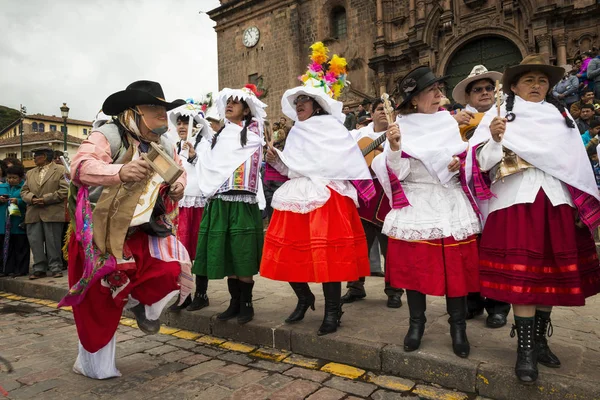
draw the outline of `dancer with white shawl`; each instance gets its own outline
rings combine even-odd
[[[309,307],[314,310],[315,298],[307,282],[322,283],[325,300],[324,318],[317,335],[325,335],[336,331],[341,319],[341,281],[357,281],[359,277],[368,275],[370,270],[366,239],[357,210],[359,195],[370,199],[375,191],[367,165],[358,147],[343,124],[342,103],[335,99],[345,84],[346,60],[334,55],[329,63],[329,71],[325,71],[322,66],[327,60],[327,48],[320,42],[311,45],[313,62],[303,77],[304,85],[285,91],[282,100],[282,111],[295,122],[289,133],[283,153],[271,146],[266,159],[277,171],[268,170],[267,178],[278,177],[286,181],[274,194],[272,204],[274,211],[266,236],[260,275],[271,279],[289,282],[298,298],[297,306],[285,322],[290,323],[301,321]]]
[[[550,318],[552,306],[583,306],[586,298],[600,292],[600,267],[591,233],[600,223],[600,198],[592,169],[575,123],[562,105],[548,92],[564,75],[563,68],[547,65],[541,55],[529,55],[519,65],[508,68],[503,76],[503,89],[508,95],[505,105],[487,112],[474,135],[477,142],[488,142],[479,149],[477,158],[482,170],[490,172],[492,196],[489,200],[489,213],[481,239],[480,254],[481,294],[513,304],[515,321],[511,335],[519,335],[515,373],[521,382],[528,384],[535,382],[538,376],[537,363],[557,369],[561,363],[548,347],[546,332],[552,332]]]
[[[217,107],[220,115],[226,123],[211,139],[204,130],[200,133],[210,140],[201,141],[197,151],[196,167],[200,191],[208,200],[201,223],[193,274],[213,279],[223,279],[226,275],[228,288],[231,297],[229,307],[217,316],[217,320],[224,321],[237,317],[238,324],[244,324],[252,320],[254,313],[252,302],[253,276],[258,273],[263,244],[263,228],[259,202],[265,203],[260,174],[263,143],[263,125],[266,105],[258,99],[256,87],[252,84],[240,89],[223,89],[217,96]]]
[[[466,297],[469,292],[477,292],[479,288],[477,235],[480,231],[480,223],[476,212],[477,208],[468,188],[464,169],[467,145],[461,138],[457,121],[446,111],[437,111],[443,96],[441,82],[444,78],[437,78],[428,67],[421,66],[408,73],[401,82],[399,117],[387,130],[389,146],[373,162],[372,167],[392,204],[392,209],[386,216],[382,232],[388,236],[387,268],[391,286],[405,288],[410,312],[410,326],[404,341],[404,349],[408,352],[417,350],[420,346],[425,326],[426,295],[445,296],[454,353],[460,357],[468,358],[470,347],[466,332]]]

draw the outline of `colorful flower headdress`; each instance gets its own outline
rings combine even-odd
[[[206,112],[213,104],[213,96],[212,92],[208,92],[201,100],[190,98],[186,99],[186,103],[196,106],[200,108],[203,114],[206,114]]]
[[[322,42],[315,42],[310,48],[312,51],[311,57],[311,62],[308,66],[307,72],[299,78],[305,86],[322,87],[327,94],[335,100],[340,96],[342,89],[350,83],[346,80],[347,74],[346,68],[347,64],[346,59],[335,54],[330,60],[328,56],[329,50]]]

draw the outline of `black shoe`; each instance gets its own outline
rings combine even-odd
[[[538,312],[536,311],[534,327],[535,343],[537,359],[538,363],[550,368],[559,368],[561,365],[559,358],[552,352],[548,345],[547,337],[553,336],[553,327],[550,319],[543,316]]]
[[[517,360],[515,367],[515,373],[519,380],[524,384],[532,384],[538,379],[538,373],[536,356],[534,338],[534,320],[516,320],[511,331],[511,337],[515,337],[515,331],[518,336]]]
[[[178,294],[176,301],[168,308],[169,311],[174,312],[178,312],[185,308],[192,302],[191,297],[189,295],[181,305],[179,305],[180,297]]]
[[[482,315],[484,311],[484,307],[480,309],[468,310],[466,316],[466,320],[474,319],[475,318]]]
[[[402,307],[402,304],[401,295],[393,294],[395,295],[392,295],[388,296],[387,305],[388,308],[398,308]]]
[[[385,274],[382,272],[371,272],[370,275],[372,277],[385,277]]]
[[[293,289],[298,298],[298,302],[295,309],[284,322],[289,323],[294,323],[303,320],[304,317],[307,310],[310,308],[314,311],[315,309],[315,296],[311,291],[308,283],[302,283],[290,282],[290,285]]]
[[[348,290],[348,292],[343,296],[340,298],[342,304],[346,304],[354,302],[354,301],[363,299],[366,297],[366,293],[358,294],[353,293],[352,290]]]
[[[410,316],[410,322],[408,331],[404,339],[404,351],[409,352],[417,350],[420,346],[424,332],[426,320],[425,314],[426,308],[426,296],[418,291],[408,290],[406,292]]]
[[[209,299],[206,293],[200,293],[196,292],[193,301],[187,306],[186,310],[189,311],[196,311],[206,307],[209,306]]]
[[[160,329],[160,320],[151,320],[147,319],[145,312],[145,306],[140,303],[130,309],[134,315],[138,326],[141,331],[148,335],[156,334]]]
[[[450,332],[452,340],[452,345],[454,353],[461,358],[467,358],[470,353],[470,344],[468,340],[466,330],[467,326],[466,322],[467,306],[467,300],[466,296],[461,297],[446,297],[447,311],[450,316],[449,320],[450,326]]]
[[[495,329],[500,328],[506,325],[507,323],[507,315],[506,315],[502,313],[495,313],[493,314],[489,314],[487,318],[486,319],[486,326],[489,328]]]
[[[318,336],[322,336],[331,333],[336,332],[341,323],[341,318],[343,314],[341,302],[341,282],[331,282],[327,283],[323,283],[323,289],[325,300],[325,309],[323,321],[317,333]]]
[[[245,324],[253,319],[254,311],[252,301],[252,290],[255,282],[246,283],[248,282],[239,281],[240,291],[240,311],[237,317],[237,322],[241,325]]]
[[[227,283],[229,292],[231,297],[229,306],[225,312],[218,314],[216,318],[221,321],[226,321],[236,317],[240,312],[240,289],[239,280],[235,278],[228,278]]]

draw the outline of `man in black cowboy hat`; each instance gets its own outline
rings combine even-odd
[[[99,353],[114,354],[114,336],[124,307],[128,299],[140,329],[147,334],[156,333],[160,327],[158,316],[169,299],[181,291],[181,299],[185,299],[193,289],[189,256],[174,234],[174,222],[171,218],[184,191],[186,176],[182,175],[171,185],[166,184],[142,157],[153,142],[161,145],[167,155],[181,165],[173,144],[163,135],[167,130],[167,111],[181,105],[184,101],[166,102],[160,83],[149,81],[138,81],[107,98],[103,105],[103,112],[113,118],[93,130],[80,147],[71,164],[72,185],[69,211],[84,210],[84,215],[72,219],[76,225],[69,246],[69,281],[71,289],[60,304],[72,305],[80,339],[80,356],[74,368],[78,372],[91,378],[102,379],[119,375],[118,370],[101,359]],[[86,220],[86,213],[92,213],[91,221]],[[91,260],[95,268],[86,267]],[[105,352],[98,351],[112,346]]]

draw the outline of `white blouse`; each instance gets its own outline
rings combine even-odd
[[[478,218],[461,186],[458,175],[455,175],[447,185],[442,185],[438,179],[429,174],[423,163],[417,159],[409,158],[401,158],[401,151],[394,152],[386,150],[387,165],[396,175],[401,182],[404,192],[411,205],[400,209],[392,209],[386,217],[382,231],[386,235],[395,239],[411,241],[420,240],[440,239],[452,236],[455,240],[463,240],[472,235],[480,233],[481,226]]]
[[[495,196],[489,200],[489,213],[512,206],[516,204],[533,203],[540,189],[544,191],[554,207],[565,203],[574,208],[571,196],[566,185],[562,182],[554,177],[535,167],[531,167],[512,175],[507,176],[493,184],[490,189]],[[494,176],[503,156],[503,145],[490,139],[481,149],[476,156],[482,171],[490,171],[490,175]]]
[[[334,190],[341,195],[351,198],[357,207],[359,206],[357,191],[350,181],[334,180],[329,181],[322,179],[313,179],[297,174],[290,170],[279,159],[273,166],[279,173],[290,178],[280,187],[274,193],[271,204],[271,208],[281,211],[289,211],[304,214],[315,210],[323,206],[329,199],[331,195],[330,190]]]

